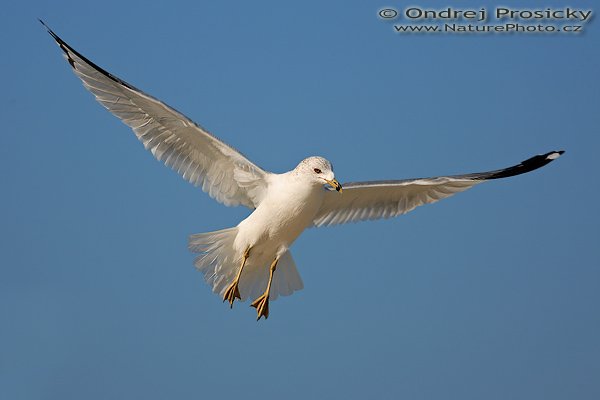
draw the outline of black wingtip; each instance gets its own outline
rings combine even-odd
[[[514,176],[533,171],[542,167],[560,157],[566,151],[561,150],[559,151],[553,151],[543,154],[537,155],[526,160],[517,165],[505,169],[492,172],[481,177],[480,179],[496,179]]]
[[[38,18],[38,20],[52,37],[56,40],[58,40],[58,36],[54,33],[42,19]]]
[[[69,53],[69,46],[53,31],[46,25],[44,21],[38,18],[38,21],[46,28],[48,32],[53,38],[66,55],[66,58],[69,63],[74,70],[75,68],[75,62],[72,58]]]

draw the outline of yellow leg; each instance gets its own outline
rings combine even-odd
[[[257,309],[257,321],[264,316],[267,320],[269,313],[269,295],[274,273],[276,269],[278,261],[277,257],[273,262],[270,267],[270,273],[268,283],[265,292],[252,303],[251,306]]]
[[[250,247],[244,253],[241,265],[239,269],[236,277],[232,283],[227,289],[224,295],[223,302],[228,301],[231,309],[233,306],[233,304],[236,298],[241,300],[241,296],[239,290],[239,281],[244,267],[249,255]]]

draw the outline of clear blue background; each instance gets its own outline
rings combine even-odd
[[[2,6],[2,97],[0,265],[0,397],[7,399],[231,398],[600,399],[599,181],[600,25],[596,17],[581,35],[398,35],[376,11],[394,2],[334,1],[123,2],[110,0],[101,2],[57,1],[8,2]],[[305,290],[272,303],[270,320],[257,322],[247,302],[230,309],[214,296],[195,269],[186,247],[188,234],[233,226],[249,213],[243,208],[225,208],[152,158],[123,124],[100,107],[83,88],[36,17],[41,17],[64,39],[101,66],[181,110],[266,169],[283,173],[306,156],[320,154],[333,161],[339,181],[406,178],[479,171],[509,166],[535,154],[564,148],[567,152],[561,159],[534,173],[484,185],[396,219],[306,231],[291,249],[305,282]],[[593,8],[593,1],[547,1],[544,6]],[[493,8],[498,2],[454,2],[449,5]],[[449,2],[422,2],[417,5],[439,7]],[[501,5],[523,6],[522,2],[504,0]]]

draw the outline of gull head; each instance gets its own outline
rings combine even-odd
[[[322,185],[327,184],[340,193],[342,192],[342,185],[336,180],[331,163],[323,157],[313,156],[314,157],[309,157],[301,161],[295,169],[294,172],[303,178],[316,185]]]

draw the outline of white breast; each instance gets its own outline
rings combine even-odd
[[[238,251],[243,251],[250,246],[256,251],[281,255],[305,229],[311,225],[324,197],[324,191],[322,187],[316,187],[289,174],[273,175],[268,189],[268,193],[255,211],[238,225],[239,232],[234,245]]]

